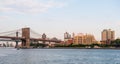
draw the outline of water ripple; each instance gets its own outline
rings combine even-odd
[[[103,50],[101,49],[102,50],[92,49],[21,49],[19,50],[8,48],[9,49],[5,48],[6,49],[2,48],[0,50],[0,64],[120,64],[120,50],[106,50],[108,49]]]

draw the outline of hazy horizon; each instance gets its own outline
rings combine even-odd
[[[84,33],[92,34],[95,36],[96,40],[101,40],[101,31],[104,29],[111,29],[115,31],[115,36],[117,37],[115,38],[120,37],[120,29],[119,31],[120,23],[119,25],[120,21],[120,0],[0,0],[0,32],[2,32],[16,29],[23,28],[27,26],[36,31],[36,32],[41,34],[46,33],[48,37],[56,37],[60,39],[63,39],[64,37],[64,33],[67,32],[71,33],[72,35],[73,31],[75,34],[80,33]]]

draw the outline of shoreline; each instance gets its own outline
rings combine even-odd
[[[19,48],[20,49],[111,49],[120,50],[120,46],[119,48],[87,48],[75,47],[55,47],[53,48]],[[17,48],[11,47],[0,47],[1,48],[6,48],[17,49]]]
[[[53,48],[27,48],[30,49],[113,49],[120,50],[120,48],[83,48],[75,47],[77,48],[73,47],[57,47]]]

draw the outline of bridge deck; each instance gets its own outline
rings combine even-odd
[[[58,40],[56,40],[58,41],[54,40],[47,39],[35,38],[30,38],[30,40],[40,41],[53,42],[57,42],[58,43],[62,41]],[[20,40],[24,40],[26,38],[20,37],[16,37],[4,36],[0,36],[0,38],[6,38],[14,40],[19,39]],[[1,42],[2,40],[2,39],[0,40]],[[4,41],[5,40],[3,40],[3,41]]]

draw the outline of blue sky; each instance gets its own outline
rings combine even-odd
[[[108,29],[110,28],[116,32],[116,38],[119,37],[120,37],[120,0],[0,0],[0,28],[1,32],[6,31],[22,28],[27,26],[39,33],[42,34],[42,33],[46,33],[48,36],[49,37],[54,37],[54,36],[58,38],[63,39],[63,35],[66,31],[70,33],[86,33],[93,34],[97,40],[101,40],[101,31],[104,29]]]

